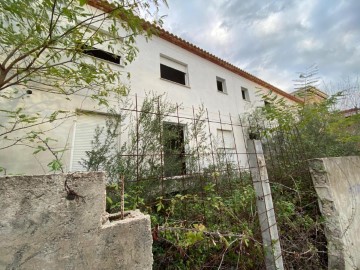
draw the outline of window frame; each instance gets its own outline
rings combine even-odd
[[[217,90],[219,93],[228,94],[226,84],[226,80],[218,76],[216,76],[216,84]],[[221,83],[222,86],[222,90],[219,90],[218,85],[218,83]]]
[[[217,135],[217,140],[219,144],[216,149],[223,151],[223,153],[225,157],[227,163],[230,163],[234,164],[238,158],[234,131],[229,129],[225,129],[221,127],[216,129]],[[227,134],[232,138],[228,138],[231,140],[227,140],[228,136],[223,134]]]
[[[248,88],[244,87],[241,87],[241,94],[242,100],[249,102],[250,102],[250,97]]]
[[[185,63],[168,56],[163,54],[160,54],[160,61],[159,65],[160,75],[160,79],[166,81],[182,86],[190,88],[189,75],[188,69],[188,65]],[[172,80],[171,79],[162,77],[162,71],[161,67],[162,65],[171,69],[173,69],[184,74],[184,82],[185,84]],[[172,61],[174,65],[172,66],[166,65],[166,63],[164,63],[169,61],[171,63]],[[182,66],[184,71],[178,69],[174,66],[176,66],[178,65]]]
[[[181,130],[182,134],[182,140],[180,143],[181,149],[176,149],[180,151],[177,156],[179,164],[177,165],[181,165],[181,168],[175,168],[180,170],[180,174],[171,175],[167,174],[170,172],[171,168],[172,167],[166,167],[167,159],[168,161],[170,157],[166,158],[168,152],[166,150],[166,141],[163,141],[162,149],[163,161],[163,177],[166,179],[171,179],[178,176],[183,176],[187,174],[188,166],[186,159],[186,133],[187,125],[182,123],[163,121],[162,124],[162,133],[164,138],[163,139],[165,140],[165,132],[166,126],[170,127],[171,126],[176,129]],[[170,150],[174,150],[172,149],[167,149]],[[170,156],[172,155],[174,154],[170,154]]]

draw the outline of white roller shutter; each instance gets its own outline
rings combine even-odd
[[[187,73],[187,67],[186,65],[179,62],[175,60],[172,60],[166,57],[162,56],[160,58],[160,63],[167,66],[180,71],[184,73]]]
[[[92,148],[91,142],[94,138],[96,126],[105,127],[106,120],[106,116],[102,115],[92,114],[82,114],[77,117],[75,128],[75,132],[73,140],[72,159],[70,171],[85,171],[85,168],[79,163],[81,160],[86,158],[86,151],[90,151]],[[102,137],[103,141],[105,137],[104,131]]]

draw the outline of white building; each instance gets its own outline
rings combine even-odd
[[[130,65],[126,66],[121,65],[121,60],[117,63],[110,63],[111,67],[132,74],[128,82],[131,88],[130,98],[138,97],[140,103],[146,92],[153,91],[160,94],[165,93],[172,103],[181,104],[182,109],[180,113],[184,115],[192,115],[192,108],[196,108],[202,104],[208,110],[209,118],[219,119],[219,113],[225,123],[229,121],[229,115],[233,116],[235,123],[238,116],[264,105],[264,101],[259,93],[266,93],[270,91],[283,98],[291,104],[301,103],[299,99],[236,67],[168,32],[160,29],[160,34],[148,41],[142,36],[137,37],[138,56]],[[35,92],[19,102],[31,104],[31,110],[48,114],[55,110],[60,109],[71,112],[78,112],[77,116],[64,119],[56,128],[51,124],[41,126],[42,131],[48,129],[49,137],[55,138],[58,142],[50,142],[58,149],[65,149],[62,158],[65,171],[81,170],[79,162],[84,155],[85,151],[89,149],[96,125],[104,122],[105,116],[98,113],[105,112],[89,99],[85,99],[85,94],[77,94],[69,101],[65,101],[62,97],[43,92]],[[15,146],[2,151],[0,158],[0,165],[6,168],[8,174],[15,174],[30,173],[34,174],[48,172],[46,166],[52,158],[48,151],[33,155],[34,149],[24,146]],[[231,138],[235,138],[234,142],[237,146],[237,152],[246,153],[243,135],[240,130],[234,130],[220,123],[211,127],[211,131],[215,134],[221,133],[226,144],[233,148]],[[93,52],[93,57],[100,58],[96,61],[104,61],[99,53]],[[81,114],[82,111],[91,112],[96,114]],[[95,7],[97,2],[93,1]],[[244,164],[244,159],[240,160]]]

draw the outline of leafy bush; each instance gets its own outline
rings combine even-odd
[[[173,196],[157,198],[155,206],[149,210],[152,220],[154,240],[153,248],[154,258],[154,269],[201,269],[205,268],[214,269],[233,269],[234,265],[238,269],[263,269],[264,265],[262,244],[256,209],[255,193],[249,177],[232,179],[233,190],[229,192],[229,183],[225,181],[216,187],[210,180],[201,190],[188,190],[185,194],[180,193]]]

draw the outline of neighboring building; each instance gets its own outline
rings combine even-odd
[[[260,95],[270,92],[285,99],[289,104],[295,104],[303,102],[299,98],[289,94],[266,82],[164,30],[159,29],[159,36],[154,36],[149,42],[142,36],[137,36],[137,45],[139,53],[135,61],[126,66],[122,65],[121,56],[113,61],[104,58],[113,68],[131,74],[131,79],[125,80],[131,87],[130,97],[137,95],[140,101],[143,99],[145,91],[153,91],[159,94],[165,93],[171,102],[181,104],[184,109],[181,114],[192,114],[192,108],[203,104],[208,110],[210,115],[231,115],[235,118],[265,104]],[[62,157],[67,171],[82,170],[79,162],[91,145],[95,127],[105,121],[104,111],[89,98],[85,99],[87,92],[75,94],[70,101],[64,101],[62,97],[41,91],[36,91],[21,102],[32,105],[32,111],[48,114],[55,110],[62,110],[72,112],[94,112],[94,114],[80,114],[76,117],[67,118],[55,130],[51,124],[40,127],[44,130],[48,129],[49,137],[57,139],[57,146],[59,150],[63,149],[67,150]],[[22,146],[16,146],[3,151],[0,160],[0,164],[6,168],[8,173],[42,173],[46,171],[46,165],[52,157],[46,152],[33,156],[33,149]],[[236,137],[236,143],[239,151],[246,152],[244,141],[241,131],[224,127],[220,125],[210,130],[215,134],[220,132],[223,137]],[[97,51],[85,52],[101,61],[103,48]],[[100,5],[100,1],[88,1],[92,8],[99,8],[106,11],[106,6]],[[110,104],[115,106],[116,102],[112,100]],[[229,142],[229,150],[233,148]]]
[[[328,97],[328,95],[317,88],[312,86],[307,86],[309,87],[304,87],[299,89],[299,90],[292,92],[291,94],[296,97],[303,101],[304,104],[309,104],[320,103],[327,99]]]

